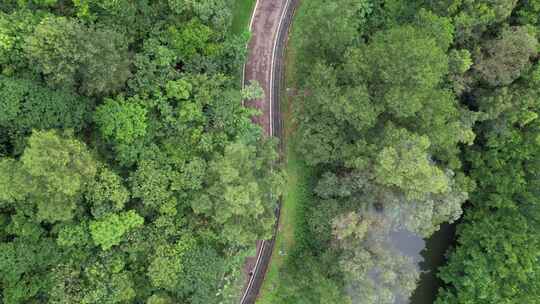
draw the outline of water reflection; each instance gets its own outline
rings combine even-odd
[[[390,234],[390,239],[393,245],[401,254],[412,258],[413,263],[418,266],[424,259],[421,253],[425,247],[426,242],[422,238],[415,234],[407,230],[401,229],[397,231],[392,231]],[[405,304],[409,303],[409,299],[403,297],[402,295],[396,294],[395,304]]]
[[[343,260],[341,266],[346,276],[347,291],[355,304],[375,303],[382,304],[433,304],[438,289],[441,284],[436,275],[437,268],[444,263],[444,254],[448,247],[453,241],[453,225],[443,224],[438,232],[434,233],[429,239],[424,240],[416,228],[418,223],[425,224],[416,217],[415,206],[404,206],[396,204],[391,208],[383,208],[363,210],[359,212],[352,212],[337,218],[334,223],[341,246],[344,250]]]
[[[407,300],[397,295],[395,304],[432,304],[435,300],[438,290],[442,285],[442,281],[436,276],[438,268],[446,263],[445,253],[454,242],[455,236],[455,224],[443,224],[437,232],[432,235],[429,239],[425,240],[410,231],[404,230],[394,231],[390,233],[390,239],[395,248],[402,254],[412,258],[421,271],[420,281],[411,298]]]
[[[446,257],[445,255],[449,248],[455,244],[455,230],[456,224],[442,224],[440,230],[433,234],[427,241],[424,249],[421,254],[422,254],[423,260],[420,264],[422,272],[418,286],[409,302],[411,304],[432,304],[435,300],[438,290],[443,284],[441,280],[437,278],[436,274],[438,268],[446,264]]]

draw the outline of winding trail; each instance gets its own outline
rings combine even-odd
[[[281,147],[282,134],[280,108],[280,94],[283,75],[283,63],[284,49],[287,42],[290,25],[299,0],[258,0],[251,19],[250,28],[252,34],[248,52],[248,59],[244,67],[244,85],[253,80],[257,81],[263,89],[265,94],[264,98],[250,102],[249,106],[258,108],[263,114],[252,119],[264,129],[266,136],[275,136],[279,138]],[[257,242],[257,254],[252,263],[248,266],[251,274],[239,304],[254,304],[264,279],[272,255],[279,219],[280,210],[279,206],[276,210],[276,229],[271,240],[262,240]]]

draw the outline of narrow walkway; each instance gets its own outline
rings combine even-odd
[[[263,99],[250,102],[250,105],[262,110],[263,114],[255,118],[254,121],[263,127],[267,135],[274,136],[271,117],[273,112],[271,99],[272,97],[272,71],[274,48],[277,37],[280,22],[287,0],[258,0],[253,15],[251,22],[251,40],[249,44],[248,58],[245,68],[245,82],[256,80],[260,84],[264,91],[265,95]]]
[[[298,2],[294,0],[258,0],[254,10],[250,26],[252,35],[249,45],[248,58],[244,71],[244,82],[248,83],[253,80],[257,81],[263,89],[265,94],[263,99],[250,102],[249,106],[258,108],[263,114],[252,119],[264,129],[266,135],[280,137],[281,118],[279,112],[279,96],[281,77],[281,66],[283,50],[294,8],[292,4]],[[250,275],[243,295],[240,301],[241,304],[254,304],[264,279],[271,257],[275,236],[275,231],[272,240],[262,240],[257,243],[257,255],[249,263],[248,267]],[[276,211],[276,216],[279,220],[279,207]]]

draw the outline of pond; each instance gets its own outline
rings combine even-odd
[[[402,253],[413,258],[420,268],[422,272],[418,286],[410,300],[400,299],[396,300],[396,304],[434,304],[439,287],[444,283],[436,276],[438,267],[443,266],[446,262],[445,254],[449,248],[455,241],[455,224],[443,224],[437,232],[432,235],[429,239],[425,240],[418,236],[408,231],[404,230],[395,231],[390,234],[391,241],[396,248]]]
[[[446,264],[446,259],[445,254],[449,248],[455,244],[455,232],[456,224],[442,224],[440,230],[433,234],[425,243],[425,247],[421,253],[423,260],[420,264],[421,271],[425,271],[421,275],[418,286],[410,300],[409,304],[434,304],[439,287],[441,287],[443,283],[436,275],[439,267]]]

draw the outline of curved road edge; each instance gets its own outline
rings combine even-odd
[[[272,51],[272,57],[270,69],[269,99],[270,103],[269,111],[270,121],[270,136],[277,136],[279,140],[279,148],[281,152],[283,147],[282,136],[282,122],[280,112],[280,95],[283,82],[283,67],[285,47],[287,44],[289,31],[295,11],[299,3],[299,0],[287,0],[279,21],[277,32]],[[279,224],[280,212],[280,202],[275,210],[276,222],[272,239],[262,241],[257,252],[256,262],[251,272],[252,274],[240,301],[240,304],[255,304],[258,295],[263,283],[272,255]],[[264,0],[258,0],[255,7],[250,24],[251,29],[259,2]],[[245,73],[245,65],[244,68],[244,84],[246,84]]]

